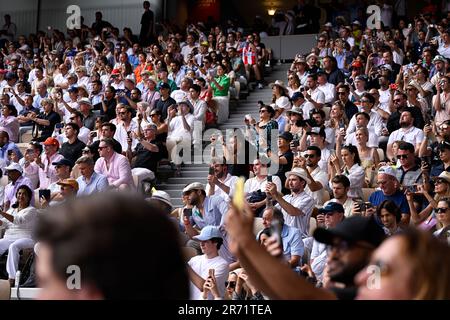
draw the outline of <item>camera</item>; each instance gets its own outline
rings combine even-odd
[[[294,139],[293,141],[292,139],[292,144],[294,148],[295,148],[299,147],[300,141],[298,139]]]
[[[209,170],[209,175],[214,175],[215,172],[213,167],[210,167]]]

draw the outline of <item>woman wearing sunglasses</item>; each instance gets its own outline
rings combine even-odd
[[[436,210],[435,210],[438,222],[441,226],[441,228],[436,231],[435,231],[433,235],[446,242],[450,244],[450,198],[446,198],[439,201]]]
[[[438,204],[441,200],[446,198],[450,198],[450,172],[443,171],[435,180],[435,195],[433,198],[430,194],[422,185],[418,185],[418,189],[415,194],[422,195],[429,201],[429,205],[419,213],[418,213],[414,204],[413,193],[407,191],[406,195],[411,215],[411,222],[418,226],[422,229],[429,230],[433,229],[436,225],[437,222],[435,217],[432,213],[433,209],[437,210]]]

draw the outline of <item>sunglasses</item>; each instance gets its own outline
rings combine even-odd
[[[399,99],[394,99],[393,102],[400,102],[403,100]]]
[[[108,147],[106,146],[100,146],[99,145],[98,150],[102,150]]]
[[[447,181],[442,179],[437,179],[435,183],[436,184],[438,184],[447,183]]]
[[[305,154],[304,157],[307,158],[313,158],[316,156],[312,154]]]
[[[438,213],[446,213],[447,212],[449,208],[437,208],[436,211]]]
[[[268,111],[264,109],[265,110],[260,110],[260,113],[264,113]]]
[[[361,100],[361,103],[368,103],[371,101],[367,100]]]
[[[338,95],[345,95],[347,93],[345,92],[338,92]]]
[[[225,284],[226,287],[233,288],[233,290],[236,286],[236,281],[226,281]]]
[[[397,159],[407,159],[408,157],[408,155],[397,155]]]
[[[126,115],[128,113],[126,112],[119,112],[119,115]]]

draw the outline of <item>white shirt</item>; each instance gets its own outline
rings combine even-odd
[[[201,255],[199,256],[195,256],[189,260],[188,264],[200,277],[206,280],[209,275],[209,269],[214,269],[215,274],[216,282],[218,289],[219,294],[223,297],[225,292],[225,283],[228,279],[229,267],[228,263],[220,256],[211,259],[207,259],[206,255]],[[203,300],[202,296],[202,292],[190,281],[190,290],[191,300]],[[208,299],[213,299],[211,293],[208,294]]]
[[[229,172],[224,180],[220,182],[224,183],[223,184],[230,188],[229,194],[225,193],[218,185],[215,185],[214,191],[214,195],[215,195],[222,197],[227,203],[231,200],[230,196],[233,195],[234,191],[234,186],[236,185],[238,178],[237,176],[232,176]],[[207,183],[205,191],[208,196],[211,187],[209,183]]]
[[[114,137],[121,145],[122,146],[122,150],[125,151],[128,149],[128,131],[135,132],[139,131],[138,130],[138,125],[136,119],[132,119],[128,128],[129,129],[126,129],[122,121],[116,125],[116,131]],[[134,149],[137,144],[137,141],[133,135],[132,136],[132,149]]]
[[[412,127],[408,129],[401,128],[391,133],[389,137],[388,144],[392,144],[396,141],[403,141],[408,142],[412,144],[416,147],[420,144],[421,144],[424,139],[424,134],[423,130],[420,129],[413,126],[414,127]]]
[[[322,206],[323,204],[324,193],[327,192],[328,179],[328,175],[318,166],[314,171],[310,173],[314,180],[317,182],[321,183],[323,188],[317,191],[312,192],[309,187],[310,186],[306,186],[305,191],[308,195],[314,199],[314,202],[316,206]]]
[[[373,131],[376,135],[381,136],[381,134],[383,130],[383,120],[381,116],[375,111],[371,110],[369,114],[370,118],[369,122],[367,126],[368,129]],[[351,119],[348,126],[347,133],[351,133],[356,131],[356,115],[354,115]]]
[[[321,103],[321,104],[325,103],[325,96],[324,92],[317,87],[313,91],[312,89],[308,90],[308,92],[311,96],[311,100],[315,101],[317,103]]]
[[[182,116],[177,116],[172,119],[169,124],[169,129],[168,138],[174,139],[181,138],[191,138],[191,133],[193,129],[193,125],[195,120],[194,116],[192,114],[188,113],[185,117],[186,121],[190,127],[191,131],[189,131],[185,130],[183,123]]]
[[[367,144],[368,147],[374,148],[378,148],[379,144],[378,135],[376,135],[374,131],[370,128],[368,130],[369,134],[369,138]],[[351,144],[355,146],[358,146],[358,143],[356,137],[356,132],[351,132],[353,133],[348,134],[346,138],[346,144]]]
[[[386,112],[390,114],[389,105],[391,97],[391,95],[389,89],[385,90],[379,89],[378,91],[380,96],[379,99],[379,107]]]
[[[341,174],[346,175],[350,182],[350,188],[347,195],[352,198],[362,198],[363,196],[362,190],[365,180],[365,172],[363,168],[359,165],[355,163],[348,171],[348,172],[345,171]],[[330,180],[330,187],[332,187],[332,184]]]
[[[314,105],[310,102],[305,100],[305,101],[302,105],[298,106],[302,109],[303,113],[303,119],[307,120],[310,119],[310,111],[315,109]]]
[[[309,229],[309,222],[312,211],[314,207],[314,199],[309,196],[306,192],[302,192],[295,195],[290,194],[283,197],[284,200],[289,203],[296,208],[300,209],[303,213],[303,215],[296,216],[292,216],[288,214],[285,210],[281,208],[280,204],[275,205],[278,209],[282,210],[286,225],[299,229],[301,233],[302,238],[306,238],[310,236],[308,235]]]
[[[335,98],[335,94],[336,90],[335,89],[335,85],[327,82],[327,83],[323,85],[319,85],[319,89],[325,94],[325,103],[330,103],[334,102]]]
[[[259,180],[257,177],[249,178],[249,179],[245,181],[244,188],[244,193],[246,194],[259,190],[265,192],[267,183],[267,175],[263,180]],[[276,185],[277,189],[278,190],[282,190],[281,181],[279,177],[274,175],[273,177],[272,175],[272,182]]]
[[[352,198],[348,197],[346,201],[343,205],[345,211],[344,215],[346,216],[344,217],[348,217],[352,216],[352,210],[354,202]],[[325,203],[324,206],[325,206],[330,202],[338,202],[337,199],[333,198]]]
[[[182,102],[183,101],[188,100],[189,95],[189,92],[184,91],[180,89],[172,92],[170,96],[178,103]]]

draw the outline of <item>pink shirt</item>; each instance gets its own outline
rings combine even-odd
[[[115,152],[109,161],[109,169],[107,166],[107,162],[105,158],[101,157],[96,161],[94,170],[98,173],[103,175],[107,177],[109,184],[118,187],[123,184],[127,185],[132,188],[134,187],[130,164],[127,158],[124,156]]]
[[[18,143],[19,139],[18,138],[19,133],[20,125],[17,118],[13,116],[9,116],[6,118],[2,116],[1,118],[0,116],[0,130],[3,130],[7,132],[11,141]]]
[[[61,154],[57,153],[53,154],[49,160],[45,153],[44,152],[41,156],[41,160],[44,165],[44,169],[40,168],[39,169],[40,190],[41,189],[47,189],[50,184],[58,181],[59,180],[57,176],[55,167],[51,164],[60,160],[64,157]]]

